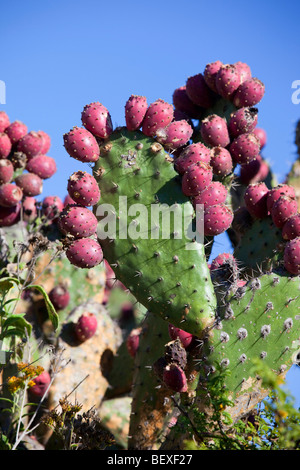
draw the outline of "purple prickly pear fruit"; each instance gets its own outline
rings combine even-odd
[[[69,304],[70,300],[70,294],[66,287],[62,284],[60,284],[54,287],[53,287],[49,293],[49,297],[55,309],[58,311],[65,309]]]
[[[185,113],[175,108],[174,110],[174,114],[173,121],[179,121],[183,120],[187,121],[189,125],[193,128],[194,128],[194,126],[191,118]]]
[[[51,382],[51,378],[50,373],[44,370],[42,373],[33,379],[34,385],[31,386],[28,390],[29,390],[29,394],[34,396],[38,398],[42,398],[46,392]]]
[[[256,159],[245,165],[241,165],[240,170],[240,179],[241,183],[247,185],[253,183],[264,181],[267,176],[269,172],[269,167],[267,163],[262,159],[261,155],[257,155]]]
[[[232,254],[230,253],[221,253],[215,258],[213,260],[210,267],[210,271],[214,271],[220,269],[224,264],[229,263],[236,267],[237,269],[237,264],[236,260]]]
[[[297,237],[293,239],[287,242],[287,243],[284,250],[284,265],[286,270],[292,274],[296,275],[300,275],[300,237]]]
[[[135,328],[137,329],[133,329],[129,334],[126,340],[126,346],[129,353],[133,358],[135,357],[139,347],[139,342],[141,330],[141,328]]]
[[[222,97],[226,99],[231,100],[235,92],[241,84],[241,74],[238,67],[233,64],[223,64],[220,68],[216,76],[216,87],[217,91]]]
[[[194,343],[195,339],[194,335],[176,327],[171,324],[169,324],[168,329],[170,338],[175,341],[178,337],[182,344],[182,346],[186,349],[187,349]]]
[[[298,209],[298,205],[296,200],[288,196],[282,196],[279,197],[277,201],[273,205],[271,211],[271,216],[274,223],[278,228],[282,228],[289,217],[293,216],[293,215],[297,214]]]
[[[174,109],[172,105],[168,103],[161,99],[159,99],[152,103],[151,103],[146,112],[143,122],[142,128],[142,132],[147,136],[154,137],[159,129],[165,128],[172,122],[174,115]]]
[[[185,120],[178,121],[174,121],[169,124],[166,128],[159,129],[156,136],[158,141],[162,144],[169,150],[175,150],[183,146],[188,143],[193,133],[193,129],[189,123]]]
[[[29,222],[33,220],[37,217],[37,209],[36,205],[37,201],[34,197],[25,197],[22,203],[23,215],[22,213],[23,220]]]
[[[57,169],[56,163],[54,159],[51,157],[43,154],[39,154],[32,158],[27,162],[26,169],[28,172],[33,173],[37,175],[42,179],[47,179],[51,177],[56,173]]]
[[[5,132],[8,136],[10,138],[11,142],[13,145],[15,144],[28,133],[28,129],[26,125],[22,122],[18,120],[17,120],[12,123],[6,128]]]
[[[24,153],[27,157],[29,159],[37,155],[41,152],[43,141],[41,137],[38,133],[34,131],[30,131],[17,142],[17,150],[20,152]]]
[[[88,173],[84,171],[77,171],[71,175],[68,181],[67,189],[70,197],[74,200],[76,204],[79,204],[83,206],[93,206],[99,201],[100,197],[100,191],[97,183],[94,177]]]
[[[11,226],[18,222],[20,217],[20,214],[21,204],[17,204],[16,206],[10,207],[1,207],[0,205],[0,227],[6,227]]]
[[[260,219],[267,217],[268,213],[267,204],[267,197],[269,190],[263,181],[259,183],[251,184],[247,187],[244,195],[244,199],[246,207],[252,216]]]
[[[247,80],[240,84],[234,95],[233,99],[233,103],[237,108],[244,107],[251,107],[255,105],[260,102],[264,95],[265,91],[265,86],[258,78],[254,77]]]
[[[256,158],[260,151],[260,143],[257,137],[252,133],[245,133],[247,134],[242,134],[235,138],[230,145],[229,150],[233,159],[237,163],[241,164],[246,164],[250,162]]]
[[[4,159],[7,158],[10,153],[12,148],[12,144],[7,134],[5,133],[0,133],[0,159]]]
[[[64,205],[61,199],[57,196],[47,196],[43,199],[42,206],[42,212],[45,217],[51,220],[56,220],[59,215],[62,211],[64,207]]]
[[[125,116],[126,126],[129,131],[134,131],[139,129],[142,125],[148,106],[146,97],[142,96],[135,95],[131,95],[127,101],[125,105]]]
[[[182,178],[182,189],[183,193],[187,196],[196,196],[199,192],[204,190],[212,181],[213,174],[211,166],[202,162],[198,162],[188,167]]]
[[[230,143],[230,139],[226,120],[218,115],[213,114],[201,121],[201,128],[200,130],[203,141],[208,145],[214,147],[218,146],[225,147]]]
[[[279,184],[274,188],[270,189],[268,195],[267,200],[267,204],[268,210],[270,213],[274,204],[279,198],[279,197],[283,195],[288,196],[295,199],[296,197],[295,190],[292,186],[285,184]]]
[[[253,131],[254,134],[256,135],[260,142],[260,145],[261,149],[265,147],[267,140],[267,134],[265,130],[261,128],[256,127]]]
[[[282,237],[286,240],[291,240],[295,238],[300,236],[300,214],[298,213],[288,218],[282,228]]]
[[[214,101],[215,95],[205,82],[203,74],[199,73],[199,74],[189,77],[186,82],[186,91],[188,96],[192,102],[198,106],[203,108],[207,108],[211,107]]]
[[[67,194],[64,199],[63,205],[64,205],[65,208],[68,205],[76,205],[76,203],[71,197],[69,194]]]
[[[181,111],[181,112],[186,114],[189,118],[194,119],[199,119],[201,115],[202,111],[202,108],[201,108],[191,101],[187,94],[186,90],[186,86],[182,86],[174,90],[172,100],[173,98],[173,104],[175,108],[174,115],[175,117],[175,112],[176,110]]]
[[[74,326],[74,332],[76,337],[80,342],[84,342],[92,337],[93,337],[97,330],[98,323],[95,314],[94,314],[90,312],[86,312],[81,315],[77,321]]]
[[[92,268],[97,265],[100,264],[103,259],[103,254],[102,249],[98,242],[90,238],[84,238],[80,239],[77,239],[72,242],[66,251],[66,255],[72,265],[74,265],[80,268]]]
[[[97,219],[93,213],[88,209],[84,207],[74,205],[76,206],[68,206],[63,209],[59,216],[58,225],[59,228],[62,233],[72,235],[75,239],[82,238],[86,238],[91,236],[95,234],[97,227]]]
[[[187,381],[186,376],[184,372],[178,365],[171,363],[166,366],[163,372],[163,381],[166,386],[175,392],[181,392],[179,393],[187,392],[188,388],[187,387]]]
[[[241,134],[248,133],[252,132],[257,124],[258,119],[257,114],[258,116],[258,109],[253,107],[251,108],[243,107],[232,113],[229,122],[228,126],[229,132],[232,137],[236,137]]]
[[[94,102],[85,106],[82,112],[81,117],[82,123],[86,129],[92,133],[95,136],[99,138],[104,139],[108,138],[113,131],[113,127],[111,117],[109,112],[105,106],[98,102]]]
[[[23,195],[23,191],[19,187],[12,183],[7,183],[5,184],[0,186],[0,205],[4,207],[12,207],[14,206],[22,200]]]
[[[225,203],[227,196],[227,190],[224,185],[220,182],[216,181],[212,181],[209,186],[192,199],[192,202],[195,208],[198,205],[204,204],[204,208],[221,203]]]
[[[200,142],[199,143],[191,144],[186,147],[175,160],[174,165],[175,170],[180,174],[184,174],[188,167],[193,164],[199,161],[209,164],[211,158],[210,149]]]
[[[230,152],[226,149],[222,147],[213,147],[211,150],[211,158],[210,165],[212,166],[214,174],[221,177],[224,177],[228,175],[232,172],[233,166],[232,158]]]
[[[40,153],[46,155],[49,150],[51,146],[51,139],[49,135],[45,132],[40,130],[36,133],[42,138],[42,147]]]
[[[12,181],[14,173],[14,169],[13,165],[10,161],[6,159],[2,159],[1,161],[0,159],[0,182],[1,186],[3,184],[9,183]]]
[[[22,175],[18,176],[15,180],[16,185],[20,188],[22,189],[24,195],[27,196],[36,196],[42,193],[43,187],[43,182],[41,178],[37,175],[33,173],[23,173]]]
[[[237,62],[233,64],[238,70],[240,74],[241,78],[241,83],[242,83],[246,80],[250,79],[252,76],[251,67],[250,69],[249,65],[240,61]]]
[[[4,111],[0,111],[0,133],[3,133],[7,128],[10,124],[10,120],[8,116]]]
[[[196,222],[199,233],[203,232],[203,228],[204,230],[204,236],[215,236],[220,234],[226,231],[230,227],[233,220],[233,213],[230,208],[225,205],[224,203],[220,203],[213,206],[209,206],[205,209],[204,214],[204,218],[203,222],[201,220]],[[202,226],[199,227],[199,222]],[[204,221],[204,227],[202,225]]]
[[[216,77],[218,72],[223,64],[221,61],[217,60],[217,61],[207,64],[204,70],[203,76],[206,83],[210,89],[217,93],[216,82]]]
[[[99,147],[97,141],[93,135],[86,129],[77,127],[72,127],[74,128],[63,136],[64,142],[64,146],[69,155],[75,159],[80,161],[84,163],[92,162],[96,162],[99,158],[100,152]]]

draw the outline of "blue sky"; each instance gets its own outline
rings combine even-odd
[[[63,198],[66,193],[67,179],[74,171],[87,168],[67,155],[63,147],[63,134],[75,125],[81,125],[80,116],[84,105],[93,101],[100,101],[109,109],[114,125],[124,125],[124,104],[131,94],[143,94],[150,103],[159,97],[171,102],[174,89],[184,84],[189,76],[203,71],[205,64],[218,59],[227,64],[240,60],[249,64],[253,74],[265,83],[266,93],[259,107],[259,126],[267,130],[268,142],[263,154],[271,163],[280,183],[283,179],[296,155],[294,140],[295,125],[300,116],[300,104],[292,104],[292,83],[300,78],[300,50],[299,29],[300,3],[296,0],[287,1],[253,0],[249,2],[215,0],[214,2],[198,0],[184,2],[175,0],[145,2],[116,0],[112,2],[91,0],[79,1],[29,1],[1,2],[0,41],[1,46],[0,77],[6,84],[6,104],[0,107],[8,113],[12,121],[18,119],[25,122],[30,130],[45,130],[52,137],[52,146],[49,152],[57,161],[58,173],[44,184],[43,196],[56,194]],[[299,369],[289,372],[292,391],[299,395]],[[220,237],[214,250],[228,249],[225,238]]]

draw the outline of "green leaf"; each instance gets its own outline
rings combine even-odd
[[[50,319],[55,330],[58,328],[59,318],[57,313],[51,301],[50,300],[48,295],[43,287],[39,285],[30,285],[25,287],[26,289],[30,289],[32,288],[37,290],[43,295],[47,310],[49,318]]]
[[[20,283],[20,282],[17,278],[11,277],[8,277],[0,279],[0,291],[4,292],[8,292],[14,285],[15,284],[19,285]]]
[[[26,319],[22,316],[25,314],[12,314],[5,320],[2,326],[2,334],[7,337],[6,333],[11,330],[8,330],[12,327],[18,329],[18,330],[23,332],[21,336],[24,336],[25,330],[26,328],[27,330],[29,335],[31,334],[32,328],[31,324],[25,320]]]

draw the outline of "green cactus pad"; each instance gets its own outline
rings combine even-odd
[[[218,373],[218,370],[225,368],[229,373],[225,380],[225,385],[235,399],[244,393],[246,388],[248,394],[256,386],[257,380],[252,361],[255,357],[262,360],[276,373],[284,375],[294,362],[299,350],[300,326],[300,305],[299,301],[300,285],[299,277],[291,277],[273,272],[251,280],[244,288],[240,288],[237,292],[224,302],[223,306],[219,309],[220,322],[211,332],[206,345],[206,350],[210,372]]]
[[[117,220],[116,236],[111,235],[105,239],[98,235],[105,257],[115,271],[117,277],[147,309],[175,325],[200,337],[204,329],[211,324],[214,318],[216,303],[204,252],[204,245],[192,240],[185,228],[184,222],[192,228],[194,212],[191,202],[184,196],[170,157],[158,143],[139,132],[129,132],[125,127],[115,131],[100,149],[101,157],[94,167],[93,174],[98,181],[101,192],[101,200],[94,209],[99,221],[102,219],[102,229],[106,230],[104,220],[108,221],[103,204],[110,204],[110,215]],[[170,224],[153,223],[153,212],[157,207],[168,212]],[[173,218],[172,211],[179,216],[181,223],[180,230]],[[104,213],[99,217],[99,210]],[[119,228],[124,229],[122,235]],[[195,249],[186,249],[191,246]]]

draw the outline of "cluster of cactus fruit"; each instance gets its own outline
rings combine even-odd
[[[80,127],[75,126],[63,136],[65,150],[74,159],[91,167],[93,172],[78,170],[71,175],[67,183],[68,194],[63,202],[56,196],[42,203],[43,212],[57,227],[62,248],[70,264],[79,270],[92,269],[104,263],[107,275],[106,292],[111,290],[110,280],[131,293],[147,312],[140,325],[135,325],[124,341],[130,364],[136,367],[133,377],[130,434],[136,436],[129,445],[133,448],[149,448],[157,438],[167,414],[162,403],[172,394],[178,393],[186,407],[196,398],[201,409],[207,397],[206,391],[211,379],[226,369],[224,384],[235,404],[232,415],[240,416],[252,409],[267,391],[262,391],[251,361],[256,358],[263,360],[279,375],[284,375],[297,359],[300,345],[299,279],[300,269],[300,218],[295,190],[288,182],[280,184],[270,182],[270,167],[261,154],[266,142],[266,132],[258,126],[258,104],[265,94],[265,87],[245,63],[224,64],[219,60],[205,66],[204,71],[188,78],[185,85],[173,91],[173,105],[159,98],[149,105],[145,96],[131,95],[125,104],[125,126],[114,128],[108,109],[99,102],[90,103],[82,110]],[[26,126],[18,122],[10,124],[7,116],[0,112],[0,226],[12,225],[19,220],[20,207],[27,214],[27,202],[42,192],[42,180],[52,176],[56,170],[55,161],[47,156],[49,142],[43,133],[28,133]],[[92,338],[97,328],[97,319],[92,312],[84,312],[73,326],[79,344]],[[62,285],[56,285],[48,295],[57,311],[65,309],[70,301],[69,291]],[[232,242],[233,253],[222,253],[209,263],[215,237],[226,232]],[[41,376],[36,385],[36,393],[41,393],[48,378]],[[153,219],[152,207],[157,208],[162,219]],[[166,227],[163,220],[166,213],[169,218]],[[146,437],[151,427],[153,436]],[[157,344],[148,344],[149,338]]]

